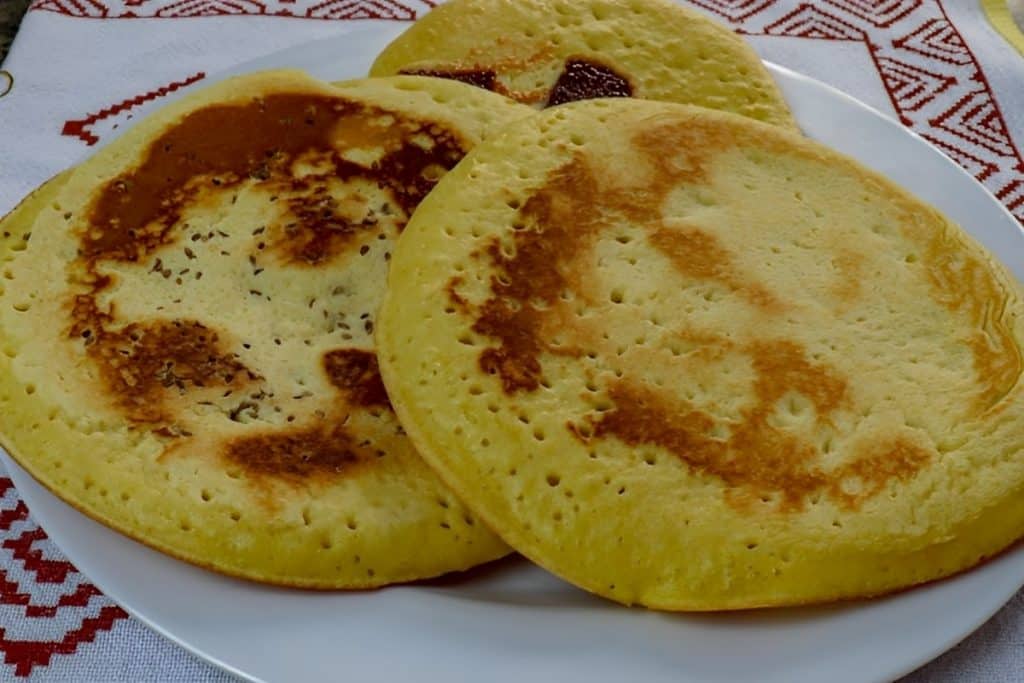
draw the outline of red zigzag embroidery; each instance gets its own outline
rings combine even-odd
[[[19,585],[15,582],[8,579],[6,571],[0,570],[0,604],[25,606],[25,616],[31,618],[51,618],[56,616],[59,608],[64,607],[86,607],[91,597],[101,595],[96,587],[87,583],[79,584],[77,588],[73,593],[62,595],[56,605],[41,605],[32,603],[30,595],[19,591]]]
[[[96,617],[84,619],[80,628],[67,632],[60,641],[41,642],[8,640],[4,629],[0,628],[0,648],[4,653],[4,662],[15,666],[15,676],[29,676],[34,666],[48,666],[54,654],[73,654],[81,643],[93,642],[98,632],[110,630],[116,621],[128,618],[127,612],[116,606],[104,606]]]
[[[0,530],[7,531],[14,522],[23,520],[28,517],[28,510],[24,503],[19,499],[14,509],[6,509],[0,512]],[[0,485],[4,481],[8,482],[11,480],[0,480]],[[1,491],[0,495],[4,495]],[[10,485],[5,488],[9,488]]]
[[[35,542],[46,538],[45,532],[39,526],[25,531],[16,539],[9,539],[3,542],[3,547],[12,550],[12,554],[15,559],[22,561],[26,569],[35,573],[37,583],[63,583],[69,574],[77,571],[71,563],[63,560],[52,560],[44,558],[41,550],[31,548]]]
[[[102,607],[96,617],[84,619],[78,628],[67,632],[57,641],[12,640],[7,638],[5,629],[0,628],[0,647],[5,664],[13,665],[15,676],[28,677],[35,666],[48,666],[54,654],[73,654],[81,644],[92,642],[100,631],[109,631],[118,620],[128,619],[128,614],[115,604]],[[17,538],[7,539],[2,546],[13,551],[16,559],[22,560],[26,569],[36,573],[36,580],[41,583],[60,583],[77,570],[66,561],[45,559],[40,550],[31,548],[33,543],[46,537],[39,527],[24,530]],[[53,618],[61,607],[86,607],[92,598],[102,594],[92,585],[84,582],[78,585],[75,591],[61,596],[56,605],[40,605],[32,604],[30,595],[20,592],[18,585],[9,579],[6,571],[0,570],[0,604],[24,606],[26,618]],[[20,498],[13,507],[0,510],[0,531],[7,531],[17,522],[28,519],[29,511]],[[13,482],[8,477],[0,477],[0,497],[13,488]]]
[[[181,81],[177,81],[103,109],[82,119],[66,121],[62,129],[62,135],[76,137],[84,141],[87,145],[92,146],[100,139],[88,129],[99,121],[136,107],[146,102],[151,101],[194,83],[205,78],[205,72],[199,72]]]

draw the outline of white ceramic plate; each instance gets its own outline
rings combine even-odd
[[[898,677],[943,652],[983,623],[1024,584],[1024,549],[1018,548],[963,576],[879,600],[821,608],[694,616],[662,614],[616,606],[592,597],[521,561],[498,563],[472,578],[354,593],[316,593],[266,587],[218,576],[165,557],[89,520],[49,494],[4,455],[11,476],[35,518],[75,564],[108,595],[160,633],[224,669],[253,680],[284,681],[335,678],[357,681],[471,681],[516,682],[533,679],[569,682],[637,681],[880,681]],[[806,133],[885,173],[946,212],[1005,260],[1019,279],[1024,279],[1024,233],[997,201],[953,162],[898,124],[828,86],[778,67],[771,68]],[[365,74],[374,55],[403,27],[375,23],[331,40],[319,41],[244,64],[223,75],[284,66],[298,67],[331,81]]]

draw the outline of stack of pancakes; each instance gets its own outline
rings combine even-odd
[[[0,429],[8,452],[50,490],[95,519],[173,556],[226,573],[269,583],[318,588],[367,588],[465,569],[516,551],[585,589],[622,602],[679,610],[746,608],[876,595],[970,568],[1024,536],[1024,396],[1020,387],[1021,287],[992,256],[937,211],[849,159],[801,137],[783,99],[754,53],[731,31],[664,0],[452,0],[414,25],[379,56],[368,79],[328,85],[294,71],[264,72],[221,82],[156,112],[88,160],[45,184],[2,221]]]

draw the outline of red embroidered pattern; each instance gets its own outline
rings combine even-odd
[[[738,32],[753,35],[774,35],[818,40],[863,41],[874,63],[900,121],[930,141],[984,184],[1024,224],[1024,159],[1011,136],[984,72],[947,14],[941,0],[827,0],[812,3],[787,0],[692,0],[692,4],[707,9],[728,20]]]
[[[309,0],[36,0],[30,6],[30,10],[47,11],[80,18],[173,18],[256,15],[328,20],[378,19],[404,20],[411,21],[438,3],[431,0]]]
[[[136,107],[144,103],[166,95],[201,80],[205,77],[205,73],[199,72],[181,81],[173,82],[167,85],[123,101],[80,119],[66,121],[62,129],[62,135],[77,137],[84,141],[87,145],[92,146],[99,140],[98,136],[91,132],[90,127],[99,121]]]
[[[808,4],[802,4],[793,11],[763,28],[763,34],[796,37],[835,40],[858,41],[866,40],[864,30],[830,13]]]
[[[127,613],[104,597],[92,584],[86,582],[68,561],[51,557],[39,545],[45,546],[46,534],[29,519],[27,508],[17,495],[9,478],[0,478],[0,547],[1,565],[8,569],[0,569],[0,604],[24,607],[24,620],[68,621],[73,625],[55,640],[20,640],[7,634],[10,629],[0,628],[0,651],[6,664],[11,665],[16,676],[29,676],[35,667],[48,665],[55,654],[73,654],[80,644],[93,641],[99,632],[110,630],[117,621],[128,617]],[[41,602],[33,596],[33,585],[19,585],[16,575],[22,575],[24,584],[57,586],[57,602]],[[53,555],[52,547],[46,550]]]

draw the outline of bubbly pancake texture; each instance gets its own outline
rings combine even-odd
[[[856,162],[798,136],[732,115],[656,102],[605,100],[567,105],[518,123],[473,151],[418,209],[395,253],[377,335],[383,377],[398,415],[423,455],[472,509],[524,555],[588,590],[619,601],[675,610],[735,609],[875,595],[949,575],[997,553],[1024,534],[1024,396],[1020,385],[1022,321],[1021,288],[987,252],[941,214]]]
[[[269,72],[223,82],[158,112],[73,171],[58,191],[49,186],[4,221],[4,233],[32,238],[6,247],[0,315],[4,343],[0,357],[0,430],[10,453],[43,484],[88,515],[161,550],[219,571],[262,581],[309,587],[365,587],[441,574],[502,556],[508,548],[469,515],[417,455],[394,414],[379,376],[373,341],[375,319],[394,242],[421,198],[489,131],[533,110],[460,83],[416,77],[355,81],[333,87],[296,72]]]
[[[458,79],[540,108],[583,99],[626,96],[698,105],[737,113],[770,123],[796,129],[794,121],[778,89],[754,51],[730,29],[667,0],[454,0],[431,10],[380,53],[370,72],[375,76],[414,73]]]

